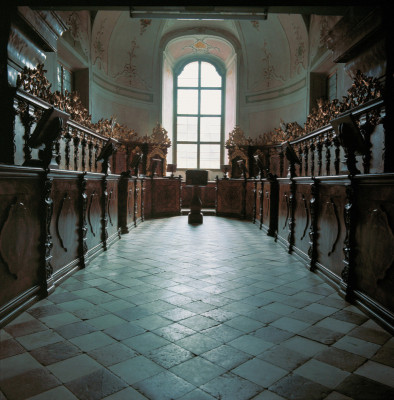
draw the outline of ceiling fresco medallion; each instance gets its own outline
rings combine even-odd
[[[194,53],[203,54],[210,54],[211,50],[215,51],[220,52],[220,48],[213,46],[212,46],[208,43],[207,43],[205,38],[200,38],[202,39],[195,39],[195,43],[192,43],[194,44],[188,46],[184,46],[182,50],[188,49],[190,48]]]

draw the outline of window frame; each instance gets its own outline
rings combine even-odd
[[[197,165],[195,169],[201,169],[200,150],[201,145],[208,144],[218,144],[220,147],[220,156],[218,168],[204,168],[210,170],[220,170],[220,165],[224,164],[225,150],[224,144],[225,140],[224,123],[225,125],[225,105],[226,83],[226,70],[224,65],[208,56],[198,55],[183,60],[177,64],[173,70],[174,75],[173,84],[173,125],[174,129],[173,134],[173,157],[174,163],[178,164],[178,153],[177,148],[178,144],[197,144]],[[198,90],[198,110],[197,114],[178,114],[178,89],[194,90]],[[221,90],[221,110],[220,114],[200,114],[201,104],[200,105],[201,93],[204,90]],[[214,142],[200,141],[201,134],[200,130],[201,124],[200,122],[202,117],[220,117],[220,141]],[[178,141],[178,131],[177,116],[190,117],[197,117],[197,141]],[[178,86],[178,77],[187,65],[194,62],[199,62],[198,84],[196,87]],[[221,78],[221,87],[201,87],[201,63],[206,62],[212,65]],[[191,169],[186,167],[177,167],[180,171]]]

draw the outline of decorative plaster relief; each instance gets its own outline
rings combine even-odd
[[[152,20],[150,19],[140,19],[140,35],[143,35],[146,30],[151,24]]]
[[[95,65],[97,61],[97,65],[99,69],[104,69],[103,60],[105,59],[103,58],[104,52],[104,47],[102,39],[102,37],[104,33],[104,27],[106,23],[107,19],[106,18],[101,21],[101,22],[100,26],[95,37],[93,41],[93,59],[92,64]]]
[[[266,41],[265,41],[263,46],[261,50],[264,56],[261,59],[263,68],[262,71],[263,79],[265,88],[269,88],[272,84],[273,79],[274,80],[282,82],[285,82],[286,78],[282,75],[279,75],[276,70],[276,66],[272,64],[272,60],[271,62],[272,55],[269,49],[268,50],[268,45]]]
[[[131,46],[129,51],[127,53],[129,56],[129,61],[123,67],[123,69],[114,75],[113,74],[113,78],[119,83],[127,84],[128,86],[133,87],[138,89],[147,90],[147,85],[145,81],[141,77],[137,70],[135,61],[136,57],[136,51],[139,47],[137,44],[136,39],[131,40]]]
[[[220,52],[220,48],[218,47],[212,46],[208,43],[206,42],[206,38],[202,37],[203,38],[196,38],[194,43],[193,44],[188,46],[184,46],[182,50],[187,49],[185,48],[190,48],[194,54],[211,54],[212,51]]]

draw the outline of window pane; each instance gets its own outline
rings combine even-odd
[[[221,114],[221,90],[201,90],[201,114]]]
[[[198,62],[193,62],[191,63],[186,65],[183,70],[181,74],[178,77],[178,86],[185,87],[197,87],[198,85]]]
[[[220,75],[217,73],[216,69],[212,64],[204,62],[202,62],[201,65],[201,86],[204,87],[221,87],[222,83],[222,79]]]
[[[180,168],[197,168],[197,144],[178,144],[177,147],[177,167]]]
[[[202,117],[200,123],[200,140],[204,142],[205,141],[220,142],[221,118],[219,117]]]
[[[178,90],[177,109],[177,113],[180,114],[197,114],[198,112],[198,90],[187,90],[180,89]]]
[[[206,144],[202,144],[201,146],[200,144],[200,167],[203,168],[216,169],[220,169],[220,146],[219,144],[213,145]]]
[[[72,76],[71,72],[65,69],[63,69],[63,89],[69,91],[67,92],[71,92],[72,90]]]
[[[197,140],[197,117],[178,117],[177,120],[177,140],[180,141],[192,141],[196,142]]]

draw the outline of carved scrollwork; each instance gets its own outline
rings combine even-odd
[[[93,227],[91,219],[91,214],[92,204],[94,200],[98,195],[97,194],[94,189],[94,191],[90,194],[90,197],[88,209],[88,220],[91,232],[94,237],[96,236],[96,234],[94,230],[93,231]]]
[[[113,189],[112,188],[108,196],[108,201],[107,210],[109,221],[112,227],[114,225],[112,221],[110,210],[111,202],[113,193]]]
[[[310,212],[311,218],[309,234],[309,244],[308,255],[310,259],[310,270],[313,271],[316,267],[317,257],[318,259],[317,250],[317,244],[318,230],[317,226],[318,212],[318,200],[319,188],[318,183],[315,179],[311,187],[311,197],[309,203]]]
[[[28,256],[29,250],[28,246],[26,246],[25,235],[28,234],[29,226],[28,218],[29,216],[29,211],[23,202],[19,201],[17,197],[15,197],[6,208],[3,216],[0,222],[0,261],[5,267],[7,273],[16,280],[18,277],[20,267]]]
[[[306,235],[307,229],[308,229],[310,220],[309,215],[308,205],[304,195],[302,193],[302,199],[305,212],[306,220],[306,222],[303,233],[300,239],[301,240],[303,240]]]
[[[80,184],[81,207],[80,222],[81,223],[80,228],[80,239],[79,254],[81,261],[82,266],[85,267],[86,265],[86,260],[85,258],[88,251],[87,242],[87,230],[88,232],[87,223],[87,213],[88,197],[86,192],[87,186],[86,172],[84,172],[81,177]]]
[[[341,226],[339,217],[337,207],[335,203],[331,197],[330,200],[330,201],[326,203],[333,211],[336,219],[337,225],[337,232],[336,237],[331,247],[331,249],[327,254],[329,257],[334,252],[340,236],[341,230]]]
[[[44,251],[44,267],[46,282],[46,288],[47,292],[54,290],[52,279],[53,272],[53,268],[51,263],[52,257],[51,253],[53,246],[52,237],[50,228],[53,211],[53,201],[51,197],[52,188],[53,184],[53,178],[48,176],[49,171],[47,169],[44,177],[43,192],[43,201],[44,231],[45,232],[43,245]]]
[[[64,240],[64,239],[61,234],[59,224],[61,216],[65,203],[70,201],[72,199],[71,198],[66,191],[60,203],[59,209],[57,214],[56,223],[56,233],[61,246],[64,251],[66,252],[69,250],[65,247]]]

